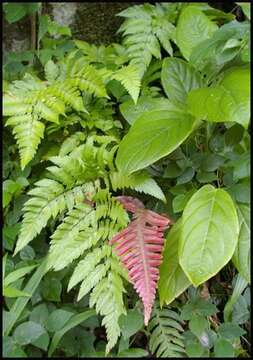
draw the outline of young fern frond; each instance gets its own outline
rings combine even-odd
[[[118,70],[114,72],[111,78],[116,80],[120,82],[123,85],[130,95],[135,103],[136,103],[139,95],[141,83],[141,79],[139,73],[138,67],[137,67],[133,65],[127,65],[129,66],[124,66]]]
[[[148,331],[150,332],[149,347],[152,353],[157,355],[155,357],[185,357],[185,352],[182,333],[183,331],[180,318],[178,314],[167,307],[160,309],[158,302],[155,302],[148,327]]]
[[[128,275],[135,289],[139,295],[144,305],[144,325],[148,324],[155,297],[157,282],[159,278],[159,271],[158,267],[161,263],[163,246],[164,242],[163,233],[171,220],[150,210],[145,209],[143,203],[137,199],[129,196],[121,196],[116,198],[121,202],[125,209],[133,214],[133,219],[129,225],[123,230],[122,230],[110,240],[110,244],[116,244],[114,251],[121,260],[125,267],[129,271]]]
[[[137,6],[137,5],[122,11],[118,15],[126,18],[118,31],[123,33],[124,38],[123,43],[127,49],[127,54],[130,60],[130,64],[137,66],[139,70],[140,77],[142,77],[150,63],[153,55],[157,59],[161,59],[161,50],[160,43],[171,56],[173,53],[172,47],[169,40],[174,40],[175,36],[175,27],[168,19],[172,19],[171,12],[175,12],[178,10],[158,5],[145,4]]]
[[[3,100],[4,104],[4,116],[11,116],[5,124],[13,127],[13,133],[18,144],[21,161],[22,170],[33,158],[37,150],[39,144],[44,135],[45,126],[41,120],[44,120],[58,124],[60,115],[65,116],[68,107],[71,106],[74,110],[82,112],[87,112],[83,104],[82,92],[98,97],[107,97],[107,95],[103,80],[98,71],[89,64],[81,68],[77,67],[72,72],[71,77],[66,76],[62,81],[56,80],[50,83],[41,81],[28,75],[21,81],[17,81],[8,87],[8,91],[4,96]]]

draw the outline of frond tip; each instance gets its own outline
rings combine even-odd
[[[141,201],[135,198],[127,196],[121,196],[117,198],[126,209],[133,214],[133,219],[130,224],[111,239],[110,244],[116,244],[115,251],[128,271],[129,278],[138,294],[142,300],[144,307],[144,322],[146,326],[149,321],[155,297],[156,289],[159,276],[159,266],[162,260],[162,252],[164,243],[163,232],[167,228],[170,221],[167,217],[162,216],[150,210],[145,209]]]

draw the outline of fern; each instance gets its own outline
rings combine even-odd
[[[62,224],[60,224],[51,238],[50,251],[48,261],[48,266],[56,270],[62,269],[71,263],[72,261],[81,257],[70,279],[68,287],[68,291],[81,282],[78,298],[79,301],[84,295],[90,292],[90,307],[95,306],[97,312],[104,316],[102,324],[105,325],[108,341],[106,349],[107,353],[115,345],[120,334],[120,328],[118,322],[120,315],[126,313],[123,301],[123,292],[125,291],[123,286],[122,277],[127,278],[127,274],[121,266],[117,258],[112,252],[111,247],[107,244],[104,241],[112,236],[122,228],[126,226],[128,222],[128,217],[122,206],[116,199],[111,197],[110,193],[106,190],[101,190],[96,193],[92,200],[95,206],[80,204],[70,211]]]
[[[148,329],[151,334],[149,342],[149,346],[152,353],[157,355],[155,357],[184,357],[185,353],[182,333],[183,331],[179,315],[167,307],[162,309],[159,308],[158,302],[155,302],[150,321],[148,327]]]
[[[8,87],[7,92],[4,96],[4,110],[3,114],[6,116],[11,116],[5,124],[13,127],[13,133],[18,144],[21,161],[21,168],[23,169],[35,155],[39,144],[44,135],[45,126],[41,120],[44,120],[58,124],[60,115],[66,116],[66,111],[70,105],[75,111],[86,112],[83,101],[82,92],[98,97],[107,97],[107,95],[103,80],[98,71],[90,65],[83,66],[81,67],[79,63],[64,74],[65,78],[58,80],[59,78],[54,81],[49,82],[44,82],[27,74],[22,81],[16,81]]]
[[[127,49],[127,54],[130,60],[130,64],[137,66],[139,70],[140,77],[142,77],[150,63],[153,55],[156,59],[161,59],[161,50],[160,43],[171,56],[173,52],[170,42],[170,40],[174,40],[175,34],[175,27],[169,20],[174,21],[172,14],[178,11],[175,7],[167,7],[159,5],[143,4],[145,5],[136,5],[122,11],[118,15],[126,18],[118,31],[123,33],[124,39],[123,44]]]
[[[117,189],[130,188],[139,192],[151,195],[165,202],[167,201],[162,191],[155,181],[155,180],[151,178],[147,171],[144,170],[130,175],[124,175],[119,172],[110,172],[110,178],[113,190],[116,191]]]
[[[141,83],[140,81],[140,77],[138,69],[138,67],[131,65],[127,65],[129,66],[125,66],[114,72],[111,78],[119,81],[125,88],[129,93],[135,103],[136,103],[139,95]]]
[[[145,209],[143,204],[137,199],[127,196],[121,196],[117,198],[123,205],[125,209],[133,213],[133,220],[127,227],[111,239],[110,244],[116,243],[115,252],[120,258],[125,267],[129,270],[129,277],[141,299],[144,306],[144,324],[147,325],[149,320],[155,298],[157,283],[159,276],[159,272],[158,267],[161,263],[163,246],[164,242],[163,236],[163,232],[169,223],[169,219],[161,216],[149,210]]]

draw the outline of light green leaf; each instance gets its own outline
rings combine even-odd
[[[29,297],[30,295],[29,293],[25,292],[10,286],[5,286],[3,290],[3,295],[6,297],[14,298],[19,297]]]
[[[190,115],[181,111],[167,111],[151,111],[146,113],[135,121],[128,134],[123,139],[120,144],[116,159],[116,163],[119,170],[123,173],[130,174],[151,164],[175,150],[188,136],[191,132],[195,119]]]
[[[30,343],[34,341],[40,337],[45,331],[41,324],[36,323],[32,321],[28,321],[19,325],[15,330],[13,335],[16,342],[21,345],[25,345]]]
[[[162,97],[158,98],[153,98],[149,96],[140,96],[136,104],[135,105],[132,99],[131,99],[124,102],[120,105],[120,110],[122,114],[128,123],[132,125],[135,121],[135,120],[141,116],[145,113],[150,111],[154,109],[159,110],[172,110],[177,108],[167,99]]]
[[[87,311],[80,313],[72,317],[63,328],[55,333],[53,337],[48,351],[48,354],[50,357],[55,350],[56,349],[59,342],[65,333],[71,329],[77,326],[84,321],[90,317],[96,314],[94,310],[87,310]]]
[[[188,108],[191,113],[197,117],[206,120],[214,122],[227,122],[232,121],[240,124],[247,128],[250,117],[250,73],[249,68],[243,67],[233,67],[226,72],[223,79],[217,87],[211,87],[191,90],[188,95]]]
[[[180,104],[185,104],[187,94],[190,90],[198,88],[204,85],[200,75],[194,67],[185,61],[181,59],[175,58],[165,58],[163,61],[161,76],[162,85],[167,96],[171,101]]]
[[[124,66],[120,69],[114,72],[113,76],[112,74],[112,79],[114,79],[120,82],[125,88],[128,92],[136,105],[137,101],[139,95],[141,83],[141,80],[138,67],[137,67],[133,65],[127,65],[129,66]]]
[[[242,276],[250,283],[250,210],[248,205],[241,204],[237,204],[237,211],[239,222],[240,229],[238,243],[233,256],[232,260],[237,269]]]
[[[34,266],[27,266],[16,270],[7,275],[5,279],[4,280],[4,285],[7,286],[9,285],[15,281],[21,278],[25,275],[31,272],[37,265],[32,265]]]
[[[193,48],[201,42],[211,37],[214,32],[218,29],[218,26],[209,19],[201,10],[194,6],[187,6],[181,11],[178,21],[176,31],[176,38],[177,44],[184,57],[189,60]]]
[[[216,189],[211,185],[205,185],[195,193],[185,207],[182,218],[182,226],[179,249],[179,262],[187,276],[194,286],[197,286],[213,276],[231,259],[238,241],[239,229],[239,225],[236,210],[233,201],[227,192],[221,189]]]
[[[158,283],[158,287],[160,302],[161,307],[164,303],[169,304],[185,290],[190,284],[190,283],[179,263],[178,254],[178,246],[181,228],[181,220],[178,220],[176,224],[174,224],[172,228],[169,232],[166,238],[166,241],[163,253],[163,261],[160,267],[160,278]]]
[[[54,81],[57,77],[59,72],[59,68],[58,68],[57,64],[56,64],[51,60],[49,60],[45,65],[45,75],[46,79],[50,82]]]

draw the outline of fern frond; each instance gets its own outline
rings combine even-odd
[[[18,145],[21,162],[21,169],[23,170],[28,163],[32,160],[43,137],[45,127],[43,123],[39,121],[36,115],[30,113],[26,114],[20,115],[10,117],[5,124],[13,127],[13,134],[16,141]]]
[[[171,56],[173,52],[170,41],[175,39],[175,27],[171,22],[171,20],[175,20],[171,15],[171,9],[167,7],[163,7],[158,4],[154,5],[148,4],[136,5],[121,12],[117,15],[127,18],[119,28],[119,32],[122,32],[124,37],[123,43],[126,47],[128,56],[132,65],[136,65],[139,70],[141,78],[142,77],[150,63],[153,56],[159,60],[161,57],[160,43]],[[176,12],[176,8],[172,11]]]
[[[162,253],[164,241],[163,233],[169,223],[169,219],[159,215],[152,211],[145,209],[143,204],[137,199],[126,196],[121,196],[117,198],[127,210],[133,213],[133,220],[127,227],[112,238],[110,244],[116,243],[115,252],[129,272],[128,275],[136,290],[142,300],[144,307],[144,324],[147,325],[149,320],[155,298],[157,283],[159,276],[159,271],[158,267],[162,260]]]
[[[137,67],[133,65],[127,65],[129,66],[124,66],[118,70],[113,73],[112,78],[118,81],[123,85],[130,95],[135,103],[137,103],[137,100],[139,95],[141,83],[141,78],[139,72],[138,67]]]
[[[137,172],[133,174],[127,175],[123,174],[119,172],[110,172],[110,178],[113,190],[115,191],[118,189],[130,188],[139,192],[151,195],[165,202],[167,201],[161,189],[158,185],[155,180],[151,178],[147,171],[143,171]]]
[[[50,218],[54,219],[61,213],[68,208],[70,210],[79,202],[83,201],[86,192],[90,192],[93,187],[90,183],[79,185],[77,185],[70,189],[68,189],[61,183],[51,179],[43,179],[34,184],[36,187],[28,192],[28,195],[34,196],[26,202],[24,206],[24,215],[21,228],[14,255],[36,237],[47,224]]]
[[[126,271],[122,267],[114,253],[113,255],[111,246],[106,241],[127,225],[129,219],[127,214],[120,203],[114,198],[113,198],[106,188],[98,191],[92,198],[92,202],[80,203],[76,204],[73,208],[67,215],[51,237],[50,249],[48,260],[48,268],[52,268],[58,270],[62,269],[76,259],[79,261],[70,279],[68,287],[68,291],[81,282],[77,300],[79,300],[85,295],[91,292],[90,299],[90,307],[96,306],[96,312],[104,316],[102,324],[105,325],[108,340],[107,349],[107,353],[115,345],[120,334],[120,328],[118,322],[120,315],[126,313],[123,301],[123,294],[124,290],[122,278],[128,279]]]
[[[95,244],[98,239],[95,234],[96,226],[94,210],[91,206],[82,203],[76,205],[75,208],[70,211],[63,221],[57,228],[51,238],[49,257],[48,261],[55,271],[61,270],[71,263],[74,260],[78,258],[88,249]]]
[[[179,315],[175,312],[166,307],[167,308],[160,309],[158,304],[156,301],[149,321],[148,329],[151,334],[149,342],[149,346],[152,353],[159,357],[185,357],[185,352],[182,333],[183,331]]]

